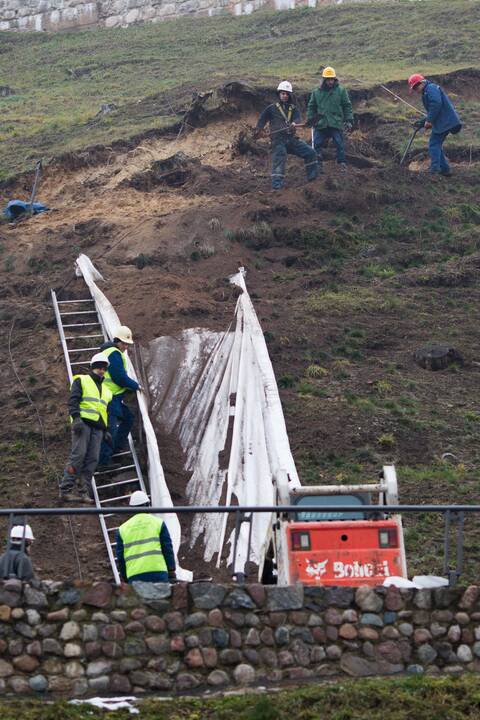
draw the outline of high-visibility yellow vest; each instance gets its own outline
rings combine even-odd
[[[119,533],[123,543],[127,579],[138,574],[153,572],[168,572],[160,541],[160,533],[163,521],[150,514],[136,514],[119,527]]]
[[[106,428],[108,426],[108,405],[112,399],[112,393],[105,385],[104,381],[99,388],[91,376],[87,375],[75,375],[72,380],[80,379],[82,390],[82,398],[79,404],[80,410],[80,416],[84,419],[96,421],[101,419]]]
[[[112,379],[108,369],[107,370],[104,377],[104,382],[109,389],[112,393],[112,395],[120,395],[126,392],[127,388],[117,385]],[[127,368],[127,364],[125,354],[121,351],[115,345],[102,351],[107,357],[114,352],[118,351],[120,353],[125,371]]]

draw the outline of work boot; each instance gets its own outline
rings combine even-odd
[[[344,161],[343,163],[339,163],[340,170],[342,173],[346,173],[347,171],[347,165]]]
[[[107,464],[102,464],[98,465],[95,471],[95,473],[104,472],[112,472],[122,467],[122,464],[117,462],[111,462]]]
[[[78,492],[74,489],[67,491],[60,491],[59,496],[60,500],[64,502],[69,502],[83,504],[87,504],[91,505],[95,503],[86,493],[82,493]]]
[[[441,169],[440,174],[445,177],[450,177],[452,176],[452,172],[449,168],[449,170],[442,170]]]

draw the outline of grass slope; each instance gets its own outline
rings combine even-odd
[[[193,88],[205,89],[235,76],[270,85],[287,76],[299,87],[306,90],[316,83],[322,65],[333,64],[350,85],[356,79],[372,83],[404,78],[413,70],[435,73],[478,64],[480,53],[480,3],[465,0],[422,3],[400,2],[344,5],[313,10],[307,8],[281,13],[262,12],[246,17],[195,18],[128,28],[57,34],[39,33],[26,34],[0,33],[0,77],[16,91],[14,95],[0,99],[0,180],[31,165],[34,157],[51,155],[97,142],[106,142],[170,122],[176,117],[160,117],[182,110]],[[97,113],[101,103],[117,104],[121,110],[93,124],[88,124]],[[151,101],[138,104],[145,97]]]
[[[338,683],[275,693],[269,693],[268,697],[251,694],[207,699],[177,699],[170,701],[145,700],[141,702],[139,714],[135,716],[142,720],[285,720],[292,718],[304,720],[383,720],[387,713],[389,720],[412,720],[420,717],[424,720],[463,720],[467,718],[478,718],[480,711],[480,695],[476,677],[464,676],[460,678],[405,678],[393,680],[367,680]],[[2,720],[15,720],[20,717],[24,720],[85,720],[95,717],[110,717],[110,713],[95,709],[87,705],[73,706],[63,702],[48,704],[38,701],[17,701],[0,703]],[[114,712],[115,720],[125,720],[132,717],[127,710],[119,710]]]

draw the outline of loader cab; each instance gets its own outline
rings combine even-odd
[[[387,576],[406,576],[406,566],[401,517],[388,512],[388,504],[398,504],[395,473],[389,465],[388,477],[379,483],[345,487],[335,486],[300,487],[290,493],[290,504],[299,508],[284,524],[288,562],[288,583],[300,582],[310,585],[381,585]],[[378,496],[378,509],[373,512],[364,506],[376,504],[374,496]],[[358,510],[341,512],[342,506],[358,506]],[[315,506],[315,510],[301,510],[302,506]],[[333,506],[341,506],[332,511],[328,508]]]

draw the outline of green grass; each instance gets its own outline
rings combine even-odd
[[[383,720],[387,713],[389,720],[412,720],[420,717],[424,720],[463,720],[467,718],[478,718],[480,710],[480,693],[476,677],[466,675],[458,678],[448,677],[442,678],[420,677],[378,680],[344,681],[279,692],[270,692],[268,696],[250,693],[235,696],[204,699],[177,699],[170,701],[142,700],[139,704],[138,720],[289,720],[294,717],[303,720]],[[111,713],[94,709],[86,704],[73,706],[61,701],[47,704],[41,701],[17,700],[0,704],[2,720],[86,720],[95,717],[111,717]],[[119,710],[114,713],[116,720],[126,720],[132,717],[127,710]]]
[[[369,84],[406,78],[412,70],[434,73],[477,65],[480,58],[479,3],[466,0],[418,3],[395,2],[338,6],[315,10],[304,8],[282,13],[259,12],[247,17],[188,18],[156,24],[119,29],[57,33],[0,33],[0,74],[14,87],[15,95],[0,99],[2,122],[0,130],[0,179],[31,165],[33,157],[46,156],[100,142],[108,142],[172,122],[189,101],[194,88],[203,90],[219,85],[226,79],[237,78],[274,86],[280,78],[289,77],[300,91],[306,92],[317,83],[321,66],[332,62],[350,87],[357,79]],[[102,103],[115,103],[119,109],[90,125]],[[455,27],[455,32],[445,32],[448,27]]]

